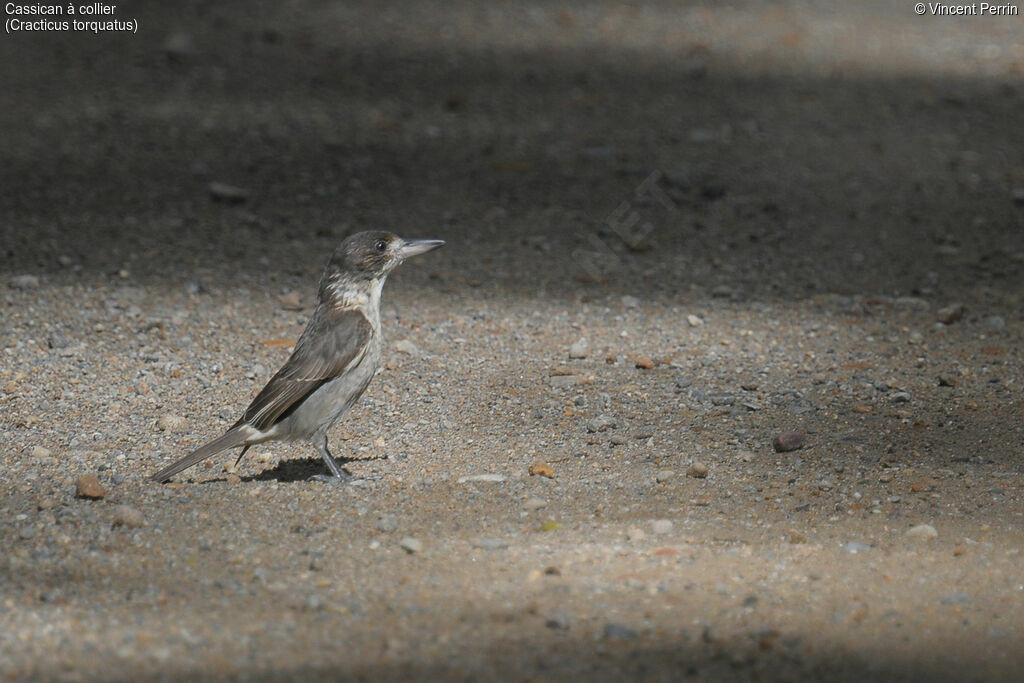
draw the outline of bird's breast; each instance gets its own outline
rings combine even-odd
[[[328,427],[342,417],[354,405],[370,383],[378,367],[380,354],[379,344],[375,334],[364,356],[343,374],[324,383],[305,400],[302,405],[287,418],[291,423],[283,431],[290,434],[294,438],[309,438],[320,429]]]

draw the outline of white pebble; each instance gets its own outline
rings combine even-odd
[[[144,519],[143,513],[136,508],[126,505],[118,505],[114,511],[112,522],[113,526],[123,526],[131,528],[136,528],[142,526]]]
[[[401,352],[411,356],[419,356],[421,352],[417,346],[412,342],[408,340],[400,340],[395,345],[396,349]]]
[[[666,519],[659,519],[651,521],[651,529],[656,534],[668,534],[673,530],[674,526],[673,521]]]
[[[925,541],[934,539],[938,537],[938,532],[932,525],[926,524],[921,524],[910,528],[905,534],[908,538]]]
[[[506,481],[506,477],[503,475],[495,473],[486,473],[482,474],[468,475],[457,478],[457,483],[478,482],[502,482]]]
[[[588,342],[586,338],[581,338],[570,346],[568,355],[570,359],[583,359],[587,357],[588,351]]]
[[[183,417],[173,414],[165,414],[158,419],[157,426],[161,431],[178,432],[182,432],[186,430],[188,426],[188,422]]]
[[[411,554],[417,553],[421,551],[423,547],[423,543],[418,539],[411,537],[404,537],[400,543],[400,547],[408,553]]]
[[[546,506],[547,504],[545,500],[541,498],[537,497],[532,497],[523,502],[523,508],[528,511],[532,511],[537,510]]]

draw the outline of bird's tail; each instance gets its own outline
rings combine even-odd
[[[184,457],[152,475],[150,479],[155,482],[162,483],[167,481],[176,474],[224,450],[245,444],[249,435],[245,434],[245,430],[236,427],[231,429],[220,437],[202,446]]]

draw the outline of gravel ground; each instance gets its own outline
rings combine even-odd
[[[636,4],[313,3],[133,5],[137,35],[21,33],[0,41],[0,231],[0,460],[0,675],[8,680],[346,679],[547,680],[1020,680],[1024,673],[1024,397],[1020,358],[1024,345],[1024,17],[916,17],[909,2]],[[448,247],[402,266],[384,288],[385,367],[331,440],[361,481],[341,488],[306,480],[323,466],[309,445],[258,445],[236,469],[226,454],[159,487],[145,476],[226,429],[284,360],[307,319],[325,257],[347,233],[368,227],[448,240]]]

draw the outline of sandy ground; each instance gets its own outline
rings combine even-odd
[[[917,17],[910,2],[834,3],[323,3],[119,4],[114,18],[138,21],[137,33],[19,32],[0,39],[0,302],[0,675],[8,680],[350,679],[487,680],[1020,680],[1024,673],[1023,341],[1024,329],[1024,17]],[[161,487],[145,476],[226,429],[280,364],[306,321],[326,255],[348,233],[369,227],[449,241],[445,248],[402,266],[384,289],[387,364],[331,441],[361,481],[340,488],[306,480],[323,468],[311,446],[273,443],[253,449],[235,472],[227,453]],[[96,475],[102,499],[75,497],[80,477]],[[803,447],[777,452],[774,437],[796,431]]]

